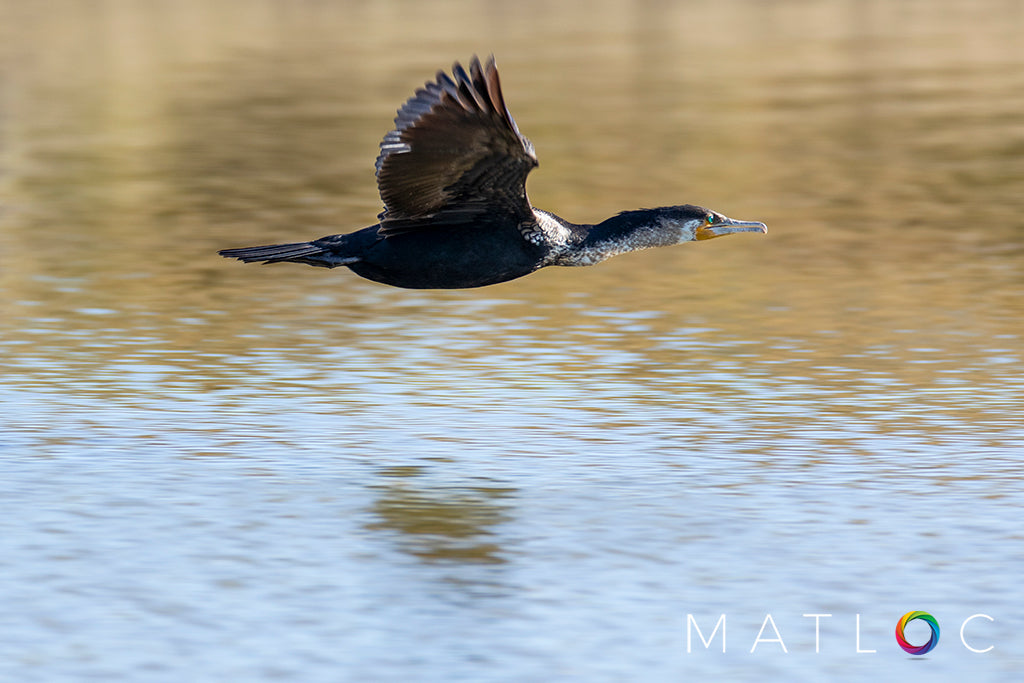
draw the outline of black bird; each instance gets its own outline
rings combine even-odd
[[[364,278],[399,287],[440,289],[480,287],[519,278],[547,266],[589,266],[624,252],[712,238],[738,232],[768,232],[764,223],[734,220],[698,206],[684,205],[623,212],[596,225],[574,224],[530,205],[524,186],[528,174],[538,163],[532,144],[521,135],[504,101],[493,55],[484,66],[473,56],[468,72],[456,62],[451,77],[441,71],[398,110],[394,129],[384,136],[376,163],[376,175],[385,210],[378,216],[379,223],[352,233],[328,236],[308,242],[221,250],[219,254],[249,262],[298,262],[327,268],[346,266]]]

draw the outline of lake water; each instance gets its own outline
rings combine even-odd
[[[11,3],[0,4],[0,679],[16,681],[721,680],[1019,680],[1024,666],[1024,69],[1024,13],[1014,1],[585,3],[318,2]],[[372,163],[397,106],[439,68],[491,51],[499,58],[507,102],[542,162],[528,184],[532,203],[579,222],[594,222],[623,209],[689,202],[769,225],[770,232],[621,256],[591,269],[547,269],[522,280],[473,291],[410,291],[382,287],[342,270],[245,265],[216,256],[218,248],[305,239],[370,225],[379,208]],[[915,609],[935,615],[941,643],[925,656],[908,656],[893,637],[897,619]],[[904,631],[912,645],[928,640],[928,625],[916,619]]]

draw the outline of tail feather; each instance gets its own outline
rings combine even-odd
[[[367,241],[371,245],[380,239],[373,228],[352,234],[334,235],[307,242],[277,244],[227,249],[218,252],[222,257],[235,258],[247,263],[256,262],[270,263],[285,262],[298,262],[320,267],[331,268],[353,264],[361,260]]]
[[[287,261],[323,254],[326,250],[306,241],[305,243],[296,243],[258,246],[220,250],[219,254],[227,258],[236,258],[247,263],[252,262],[261,262],[269,263]]]

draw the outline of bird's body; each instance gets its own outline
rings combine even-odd
[[[504,102],[493,57],[483,67],[474,56],[468,73],[456,62],[452,78],[441,72],[399,110],[394,130],[385,135],[376,165],[378,185],[385,207],[377,224],[349,234],[334,235],[307,242],[221,250],[220,254],[249,262],[297,262],[324,267],[346,266],[361,277],[397,287],[442,289],[478,287],[516,279],[548,265],[585,266],[627,251],[705,239],[735,232],[767,232],[763,223],[736,221],[698,206],[685,205],[624,212],[595,225],[574,224],[530,205],[525,192],[525,177],[538,164],[531,143],[521,135]]]

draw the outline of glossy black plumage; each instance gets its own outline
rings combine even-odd
[[[738,222],[693,205],[626,212],[595,226],[574,224],[530,206],[525,189],[526,176],[538,164],[532,145],[520,132],[506,106],[493,56],[484,65],[474,56],[468,72],[456,62],[451,77],[441,71],[399,109],[393,130],[384,135],[376,163],[377,182],[384,205],[377,224],[349,234],[334,235],[307,242],[221,250],[220,254],[247,262],[297,262],[324,267],[346,266],[358,275],[389,285],[411,288],[459,288],[483,286],[517,278],[549,265],[589,265],[625,251],[701,239],[738,231],[764,230],[763,224]]]

